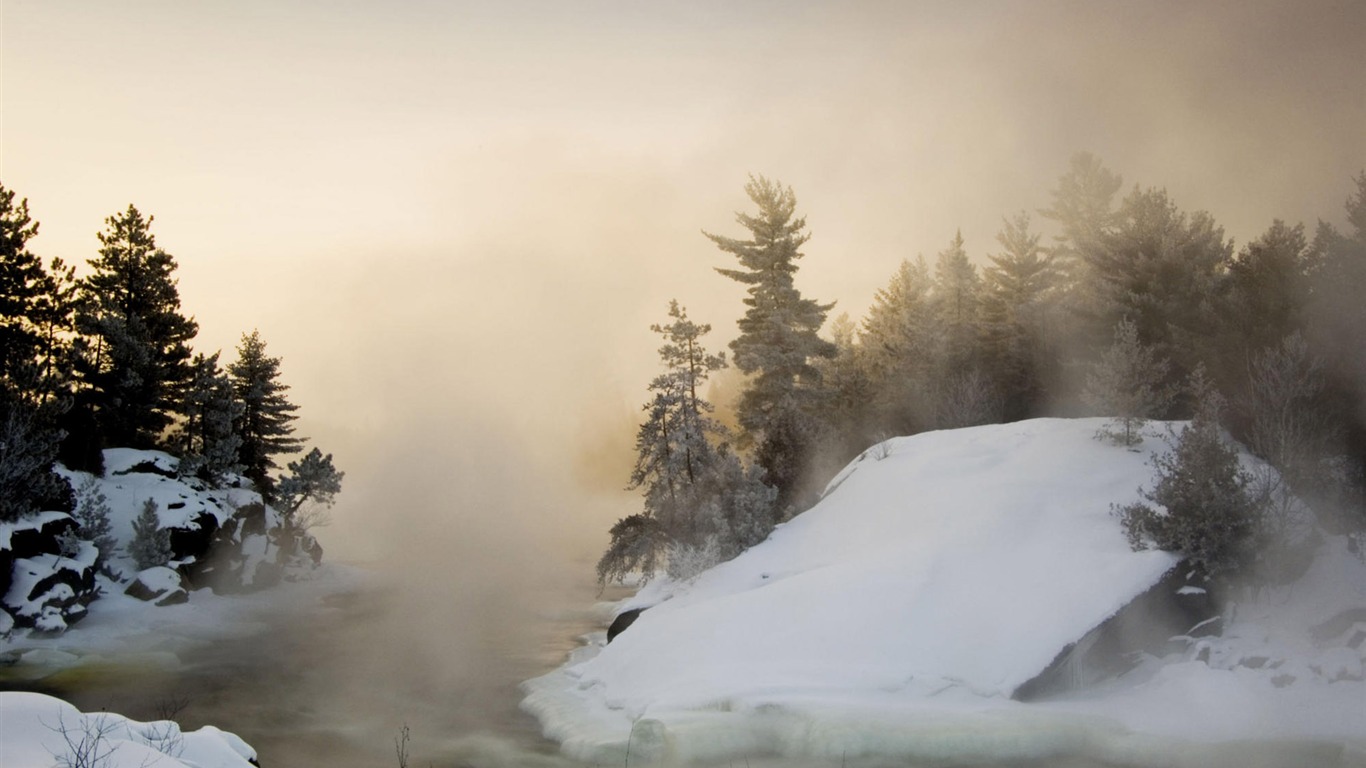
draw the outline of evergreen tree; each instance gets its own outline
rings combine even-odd
[[[288,401],[284,393],[290,388],[280,381],[280,359],[266,355],[266,345],[257,330],[244,335],[238,349],[238,359],[228,366],[233,392],[240,407],[233,431],[241,440],[238,457],[245,476],[252,480],[260,491],[268,497],[274,490],[268,471],[277,466],[273,457],[296,452],[302,447],[302,439],[293,436],[296,406]]]
[[[1251,478],[1240,467],[1236,450],[1224,442],[1218,424],[1203,408],[1182,432],[1172,452],[1154,457],[1157,479],[1153,490],[1141,492],[1146,500],[1161,507],[1160,512],[1142,501],[1117,510],[1132,547],[1137,550],[1152,546],[1181,555],[1202,578],[1226,577],[1251,564],[1262,509],[1248,490]]]
[[[1052,206],[1040,211],[1041,215],[1058,223],[1061,231],[1054,239],[1056,244],[1049,250],[1058,270],[1063,292],[1076,295],[1074,303],[1081,306],[1087,303],[1080,293],[1090,279],[1087,270],[1088,264],[1115,230],[1119,222],[1114,200],[1122,185],[1122,177],[1105,168],[1100,159],[1088,152],[1078,152],[1071,157],[1067,173],[1060,177],[1058,185],[1052,192]]]
[[[929,268],[922,256],[915,261],[903,260],[887,285],[876,293],[863,324],[861,339],[864,366],[871,385],[878,422],[884,431],[894,434],[913,434],[930,427],[932,422],[928,393],[933,372],[937,366],[937,332],[930,300],[931,280]]]
[[[0,185],[0,386],[6,387],[15,396],[31,398],[36,382],[35,364],[40,346],[40,339],[33,318],[46,276],[40,259],[28,249],[28,242],[38,232],[38,223],[31,220],[26,199],[15,204],[15,193]]]
[[[1135,324],[1139,339],[1172,361],[1166,384],[1174,388],[1210,355],[1211,330],[1217,326],[1217,307],[1220,279],[1231,258],[1231,248],[1222,230],[1205,211],[1187,215],[1176,208],[1164,190],[1136,189],[1121,204],[1118,226],[1097,251],[1087,255],[1097,298],[1095,320],[1110,329],[1123,318]]]
[[[752,377],[737,406],[737,416],[746,438],[759,446],[758,453],[769,483],[777,487],[782,508],[798,503],[799,485],[811,452],[808,412],[820,376],[812,361],[835,355],[834,345],[817,335],[832,304],[824,305],[803,297],[793,283],[801,247],[807,240],[804,217],[795,217],[796,199],[791,189],[761,177],[751,177],[745,191],[758,209],[757,216],[737,212],[736,219],[751,235],[746,241],[704,233],[721,250],[737,257],[741,269],[717,269],[721,274],[747,286],[746,312],[739,322],[740,334],[731,344],[736,367]]]
[[[1004,394],[1004,416],[1008,421],[1034,416],[1042,399],[1046,379],[1056,364],[1052,306],[1056,299],[1057,277],[1053,255],[1045,255],[1039,244],[1040,236],[1030,232],[1028,215],[1022,212],[1013,219],[1006,220],[997,238],[1004,250],[999,255],[988,255],[992,265],[985,270],[982,309],[982,333],[986,364]]]
[[[831,339],[837,349],[834,357],[816,360],[821,382],[816,410],[822,449],[817,458],[819,463],[817,476],[832,475],[873,441],[877,431],[873,409],[873,387],[864,361],[865,353],[857,338],[856,327],[846,314],[842,314],[830,324]]]
[[[669,304],[670,325],[653,325],[651,329],[665,338],[659,352],[665,370],[648,385],[653,397],[644,407],[647,417],[639,428],[636,441],[637,456],[629,487],[644,492],[643,513],[622,519],[611,529],[611,544],[597,566],[600,581],[618,578],[638,569],[647,580],[661,564],[675,578],[685,578],[760,541],[772,527],[771,505],[775,495],[727,449],[727,430],[710,416],[713,407],[699,394],[709,375],[727,365],[723,356],[706,351],[700,340],[711,330],[709,325],[693,323],[676,301]]]
[[[975,267],[968,258],[960,230],[945,250],[939,253],[935,264],[933,289],[931,295],[939,342],[939,370],[937,378],[940,382],[966,372],[976,364],[978,356],[978,328],[980,292],[980,280]]]
[[[98,257],[88,262],[94,271],[82,282],[82,301],[78,311],[78,325],[92,345],[80,362],[81,377],[90,390],[90,399],[108,445],[148,447],[156,444],[170,423],[191,375],[189,342],[197,332],[197,323],[181,314],[178,290],[173,274],[177,262],[157,245],[149,227],[153,220],[130,205],[126,212],[107,218],[107,230],[98,234],[102,245]]]
[[[134,561],[139,570],[163,566],[171,561],[170,531],[161,527],[158,510],[158,506],[154,500],[149,498],[145,502],[138,516],[133,522],[133,536],[128,546],[128,554]]]
[[[112,533],[109,516],[111,512],[107,498],[100,492],[98,482],[92,477],[87,477],[76,491],[73,516],[79,525],[79,538],[94,543],[99,553],[96,563],[98,568],[106,564],[112,555],[116,545],[116,540]]]
[[[178,472],[183,476],[196,476],[216,484],[225,473],[238,471],[237,459],[242,440],[233,430],[235,421],[243,412],[242,404],[234,398],[232,381],[219,365],[219,352],[209,356],[199,354],[192,360],[193,375],[180,408],[185,420],[180,426],[177,443],[182,455]]]
[[[710,331],[710,326],[693,323],[675,300],[670,303],[669,315],[674,321],[668,326],[654,325],[650,328],[664,337],[665,343],[658,351],[666,370],[652,381],[649,388],[653,395],[645,410],[649,415],[636,434],[637,460],[631,476],[630,489],[643,489],[645,514],[660,523],[661,530],[669,539],[697,546],[707,532],[706,521],[698,519],[699,492],[703,477],[712,471],[716,456],[714,444],[724,439],[724,428],[709,416],[713,406],[697,394],[711,372],[725,367],[723,355],[708,353],[701,344],[701,338]]]
[[[62,434],[43,419],[37,406],[0,387],[0,522],[8,522],[45,509],[70,509],[70,489],[64,480],[52,471]]]
[[[278,486],[278,507],[288,526],[297,530],[304,530],[320,523],[319,517],[304,515],[304,504],[311,503],[331,508],[341,490],[341,484],[345,473],[337,470],[333,463],[331,454],[323,455],[319,449],[314,448],[301,459],[287,464],[288,474],[280,479]]]
[[[1142,442],[1141,429],[1147,420],[1167,407],[1172,397],[1170,388],[1163,384],[1169,365],[1165,359],[1159,357],[1153,349],[1140,343],[1136,326],[1126,318],[1121,320],[1115,327],[1113,344],[1092,367],[1087,377],[1084,395],[1087,402],[1102,415],[1110,416],[1113,420],[1096,436],[1107,438],[1118,444],[1132,446]]]

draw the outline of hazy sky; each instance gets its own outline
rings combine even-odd
[[[201,324],[197,349],[229,356],[242,332],[257,327],[283,364],[304,428],[348,473],[349,487],[329,542],[344,552],[369,552],[345,536],[347,521],[371,516],[383,505],[440,504],[442,483],[477,474],[484,488],[460,504],[499,506],[488,480],[531,472],[559,488],[577,468],[565,450],[626,445],[656,359],[649,323],[661,320],[671,297],[714,326],[714,348],[731,339],[743,291],[711,270],[728,264],[698,230],[734,235],[747,173],[763,173],[793,186],[812,233],[798,279],[805,293],[859,316],[902,257],[936,254],[960,227],[975,259],[993,251],[1002,216],[1042,206],[1073,151],[1092,150],[1131,184],[1164,186],[1183,209],[1208,209],[1239,244],[1258,235],[1274,219],[1340,221],[1352,178],[1366,163],[1366,3],[1343,3],[499,2],[87,2],[4,0],[0,7],[0,182],[27,199],[42,228],[33,250],[80,263],[94,255],[104,218],[133,203],[152,216],[159,244],[178,259],[182,304]],[[619,507],[554,512],[555,524],[598,538]],[[624,485],[627,464],[602,475]]]

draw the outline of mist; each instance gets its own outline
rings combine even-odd
[[[195,350],[232,356],[241,334],[259,328],[301,413],[298,433],[334,457],[347,478],[330,526],[317,531],[330,560],[365,563],[394,587],[371,623],[333,638],[305,633],[289,641],[318,644],[299,699],[352,698],[391,688],[430,697],[385,701],[400,722],[414,699],[428,705],[492,685],[509,705],[508,670],[487,668],[499,644],[521,637],[512,673],[537,675],[546,617],[591,606],[593,567],[611,522],[635,509],[627,490],[635,419],[656,365],[654,324],[676,297],[721,350],[734,333],[744,291],[712,268],[729,265],[699,230],[734,236],[747,174],[761,173],[793,187],[812,235],[797,280],[802,292],[858,319],[902,258],[938,253],[960,229],[975,262],[994,250],[1002,216],[1042,207],[1072,153],[1089,149],[1132,185],[1166,187],[1183,210],[1209,210],[1240,245],[1278,219],[1339,224],[1352,176],[1366,167],[1366,7],[1354,2],[1276,3],[699,3],[665,7],[625,3],[398,3],[246,2],[217,6],[156,2],[81,7],[10,0],[0,11],[0,176],[42,222],[34,252],[80,264],[94,255],[103,218],[131,203],[153,216],[157,242],[177,259],[182,304],[201,326]]]

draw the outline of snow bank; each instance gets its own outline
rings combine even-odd
[[[61,765],[87,765],[105,768],[247,768],[254,765],[255,752],[236,735],[208,726],[192,732],[182,732],[176,723],[169,721],[142,723],[111,713],[83,714],[65,701],[36,693],[0,692],[0,765],[15,767]]]
[[[708,760],[742,753],[844,757],[890,754],[928,760],[1034,759],[1079,753],[1118,762],[1176,761],[1207,753],[1172,738],[1195,738],[1200,726],[1161,720],[1162,732],[1133,733],[1120,706],[1099,717],[1082,706],[1028,705],[1009,700],[1013,690],[1039,673],[1063,650],[1159,580],[1176,562],[1169,553],[1131,551],[1110,506],[1137,500],[1139,487],[1151,485],[1150,453],[1167,449],[1164,424],[1151,425],[1142,451],[1111,446],[1092,439],[1102,419],[1033,421],[901,437],[855,461],[834,481],[820,504],[776,530],[767,542],[687,583],[653,583],[621,608],[652,606],[609,646],[596,637],[561,669],[526,684],[524,705],[569,754],[588,761],[619,762],[629,749],[632,759]]]

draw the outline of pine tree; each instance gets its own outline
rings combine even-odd
[[[932,282],[928,265],[922,256],[915,261],[903,260],[887,285],[876,293],[863,324],[861,339],[863,362],[873,393],[872,398],[882,430],[892,434],[914,434],[931,426],[932,418],[928,395],[933,372],[937,367],[937,331],[930,301]]]
[[[1126,318],[1121,320],[1115,327],[1113,344],[1092,367],[1087,377],[1084,398],[1100,414],[1112,417],[1112,421],[1097,434],[1097,438],[1107,438],[1120,445],[1133,446],[1142,442],[1141,429],[1148,419],[1165,409],[1172,399],[1171,389],[1163,384],[1169,365],[1165,359],[1159,357],[1153,349],[1140,343],[1136,326]]]
[[[1052,207],[1040,211],[1041,215],[1058,223],[1062,232],[1054,237],[1056,243],[1050,251],[1058,269],[1063,292],[1070,294],[1084,290],[1090,279],[1087,268],[1108,237],[1112,235],[1119,222],[1114,200],[1123,183],[1121,176],[1105,168],[1101,160],[1088,152],[1078,152],[1071,157],[1068,172],[1059,179],[1058,186],[1052,191]],[[1087,302],[1079,294],[1073,304],[1083,305]]]
[[[111,512],[107,499],[100,490],[98,482],[92,477],[87,477],[76,491],[76,500],[73,516],[79,525],[79,538],[94,543],[99,553],[96,563],[98,568],[107,563],[116,546],[116,540],[112,533],[109,516]]]
[[[1023,212],[1012,219],[1007,219],[997,238],[1004,250],[998,255],[988,255],[992,265],[985,270],[982,309],[982,335],[987,367],[1005,394],[1004,415],[1008,421],[1033,416],[1039,405],[1047,372],[1057,364],[1052,352],[1054,321],[1051,310],[1056,298],[1058,275],[1052,255],[1045,255],[1039,244],[1040,236],[1030,232],[1029,216]]]
[[[1179,554],[1203,578],[1230,576],[1251,563],[1261,515],[1259,503],[1249,492],[1250,476],[1240,468],[1237,451],[1225,443],[1217,423],[1208,410],[1199,409],[1193,421],[1182,432],[1172,452],[1153,457],[1157,478],[1153,490],[1141,492],[1146,500],[1161,507],[1160,512],[1142,501],[1117,510],[1131,545],[1136,551],[1151,546]]]
[[[198,333],[195,321],[182,315],[174,273],[176,260],[157,246],[149,227],[153,220],[130,205],[126,212],[107,218],[107,230],[98,234],[102,247],[97,258],[88,261],[94,272],[84,280],[77,323],[92,345],[80,363],[83,382],[91,389],[91,401],[108,444],[146,448],[156,444],[170,423],[191,375],[189,341]]]
[[[14,521],[31,513],[45,509],[69,508],[69,488],[63,479],[52,471],[62,434],[41,417],[39,407],[0,387],[0,522]]]
[[[238,458],[245,476],[252,480],[260,491],[269,496],[274,490],[268,471],[277,466],[273,457],[296,452],[302,447],[302,439],[293,436],[296,406],[287,400],[285,394],[289,387],[280,381],[280,359],[266,355],[266,346],[257,330],[244,335],[238,349],[238,359],[229,366],[234,395],[241,408],[233,430],[241,441]]]
[[[779,488],[779,503],[785,507],[799,503],[799,485],[811,454],[808,412],[820,376],[812,361],[835,355],[834,345],[817,335],[832,304],[824,305],[803,297],[793,283],[801,247],[809,238],[804,217],[795,217],[796,199],[791,189],[761,177],[751,177],[745,192],[758,208],[757,216],[737,212],[736,219],[751,235],[746,241],[703,232],[721,250],[737,257],[741,269],[717,269],[719,273],[747,286],[746,312],[739,322],[740,335],[731,343],[736,368],[752,376],[738,403],[737,416],[746,440],[759,445],[758,453],[769,483]]]
[[[710,416],[713,407],[697,393],[710,374],[726,366],[723,355],[709,353],[701,344],[701,338],[710,331],[710,326],[695,324],[687,318],[686,311],[675,301],[670,303],[669,316],[674,321],[667,326],[653,325],[651,329],[666,339],[659,353],[666,370],[652,381],[649,388],[653,395],[645,410],[649,415],[636,434],[637,459],[629,487],[643,489],[645,497],[645,514],[660,523],[662,530],[670,539],[697,545],[706,532],[704,521],[697,519],[697,493],[701,478],[710,471],[715,460],[715,443],[724,439],[724,428]]]
[[[28,241],[36,235],[39,225],[31,219],[26,199],[15,203],[15,193],[0,185],[0,385],[8,389],[12,395],[36,402],[40,401],[38,360],[42,342],[35,316],[48,278],[40,259],[28,249]]]
[[[933,288],[931,298],[939,339],[939,379],[967,372],[976,362],[978,357],[978,324],[980,293],[980,279],[964,248],[963,236],[958,232],[947,248],[938,255],[935,263]]]
[[[170,531],[161,527],[156,501],[149,498],[145,502],[138,516],[133,522],[133,536],[128,546],[128,554],[134,561],[139,570],[163,566],[171,560]]]
[[[216,484],[225,474],[238,471],[238,454],[243,440],[233,431],[235,421],[242,413],[244,406],[234,398],[232,381],[219,365],[219,352],[209,356],[199,354],[192,360],[193,375],[180,408],[185,420],[180,426],[177,443],[182,455],[178,472],[183,476],[196,476]]]
[[[1232,248],[1209,213],[1186,214],[1177,209],[1164,190],[1136,188],[1121,204],[1117,227],[1096,252],[1088,254],[1088,268],[1095,282],[1096,321],[1108,329],[1125,317],[1136,325],[1139,338],[1172,361],[1165,384],[1177,388],[1201,360],[1209,357],[1206,341],[1218,321],[1217,306],[1221,276],[1231,260]]]
[[[650,326],[665,339],[658,352],[665,370],[648,385],[652,396],[643,409],[648,415],[636,434],[637,457],[629,488],[643,490],[643,512],[620,520],[611,530],[611,543],[598,565],[599,580],[605,582],[638,570],[648,579],[658,567],[665,566],[672,577],[685,578],[760,541],[771,530],[774,491],[761,484],[757,472],[745,469],[741,461],[729,451],[727,430],[710,416],[713,407],[699,394],[710,374],[725,367],[725,356],[707,351],[701,342],[711,326],[690,321],[676,300],[669,307],[670,324]]]
[[[345,473],[337,470],[333,463],[331,454],[323,455],[319,449],[314,448],[301,459],[287,464],[288,474],[281,478],[278,484],[278,508],[288,524],[293,528],[303,530],[319,523],[319,517],[302,515],[301,511],[307,502],[330,508],[334,504],[336,495],[340,493],[342,481]]]

